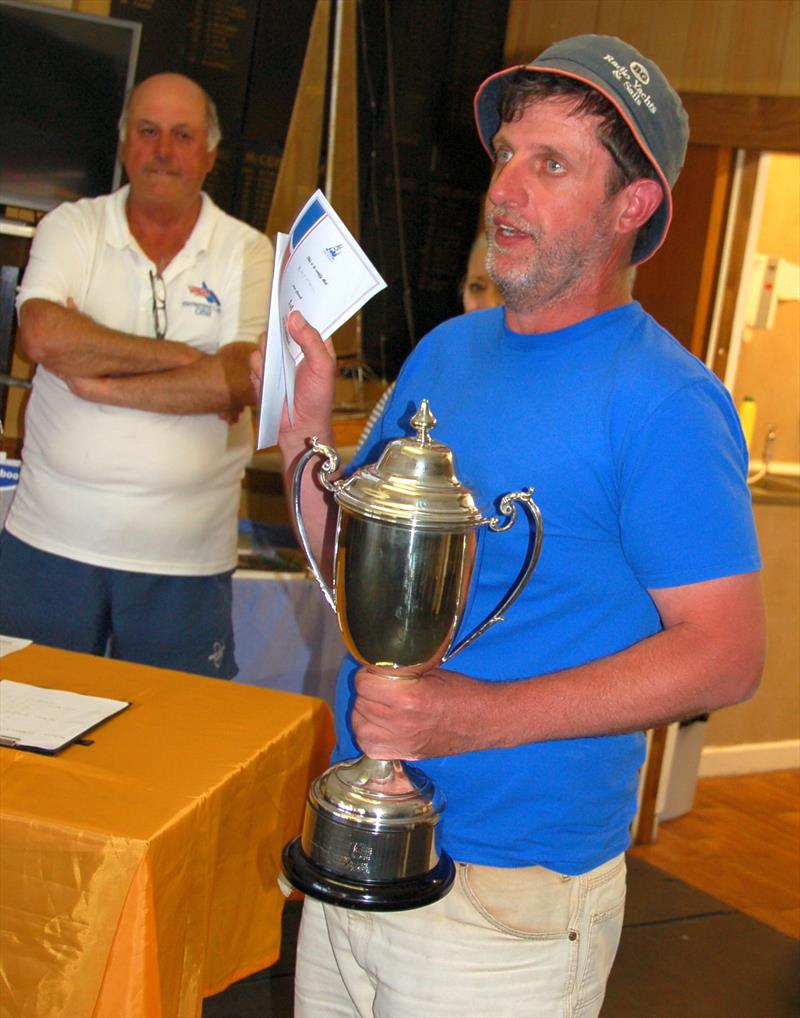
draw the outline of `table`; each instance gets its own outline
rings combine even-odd
[[[239,669],[236,682],[316,696],[324,699],[332,708],[337,675],[345,650],[336,615],[326,601],[316,581],[307,573],[273,572],[238,569],[233,576],[233,621],[236,659]]]
[[[88,734],[93,745],[72,745],[54,757],[0,748],[0,899],[3,941],[0,956],[0,1014],[25,1018],[194,1018],[201,1013],[202,999],[278,959],[283,898],[276,882],[282,846],[300,830],[308,782],[326,767],[333,740],[330,710],[321,700],[32,645],[0,660],[0,676],[37,685],[130,700],[133,705]]]

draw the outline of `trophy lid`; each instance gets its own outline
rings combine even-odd
[[[484,520],[470,492],[457,478],[454,467],[454,456],[449,447],[431,439],[430,432],[437,422],[424,398],[410,422],[417,432],[415,437],[400,438],[389,443],[377,462],[360,468],[349,479],[337,486],[336,501],[340,506],[364,517],[434,529],[451,529],[477,526]]]

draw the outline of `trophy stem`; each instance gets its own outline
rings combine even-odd
[[[400,760],[384,760],[364,755],[342,765],[339,774],[341,779],[355,788],[359,788],[374,794],[388,796],[413,794],[417,791],[407,771]]]

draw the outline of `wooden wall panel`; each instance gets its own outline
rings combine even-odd
[[[660,59],[666,64],[671,63],[666,58],[667,54],[672,53],[672,64],[680,60],[688,37],[693,3],[654,3],[632,4],[624,0],[603,0],[599,3],[594,31],[600,34],[617,36],[631,42],[648,55],[659,44]]]
[[[595,32],[597,12],[601,0],[539,0],[532,2],[525,0],[510,0],[505,48],[506,63],[524,62],[539,53],[552,41],[572,35]]]
[[[674,216],[672,225],[663,246],[652,260],[646,262],[638,269],[634,287],[634,296],[654,318],[702,360],[706,354],[713,297],[715,291],[722,234],[721,225],[727,203],[732,157],[731,150],[690,144],[684,170],[674,189]]]
[[[689,118],[692,143],[774,151],[800,151],[800,96],[770,96],[694,93],[682,91],[681,97]]]
[[[785,42],[781,73],[781,80],[792,83],[800,82],[800,4],[793,4],[790,9],[789,16],[785,25]],[[794,89],[790,87],[787,94],[800,94],[800,88]]]
[[[506,63],[526,61],[556,39],[589,32],[620,36],[657,61],[677,90],[747,95],[800,95],[800,0],[606,0],[511,0],[505,48]]]
[[[672,80],[680,71],[696,30],[693,19],[699,4],[693,0],[669,0],[665,3],[644,3],[634,11],[626,0],[603,3],[596,30],[600,34],[615,35],[630,41],[648,55],[653,55],[668,78]],[[614,11],[614,18],[610,17],[612,7]]]

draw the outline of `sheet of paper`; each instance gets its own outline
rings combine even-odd
[[[286,392],[284,361],[285,346],[282,336],[279,307],[280,303],[279,293],[280,273],[276,271],[273,276],[267,330],[267,338],[262,369],[262,392],[257,445],[259,449],[276,444],[282,410]],[[279,266],[282,262],[289,238],[286,234],[278,233],[276,237],[275,250],[275,265]]]
[[[258,440],[258,449],[274,445],[277,439],[281,412],[285,401],[291,417],[293,412],[295,372],[303,354],[287,332],[287,316],[296,308],[326,340],[386,284],[321,191],[317,190],[299,213],[288,235],[279,234],[276,246],[275,273],[268,325],[262,385]],[[281,355],[283,373],[277,371],[277,350]],[[275,302],[276,282],[278,298]]]
[[[129,702],[34,686],[9,680],[0,680],[0,745],[23,749],[36,749],[48,752],[53,752],[68,744],[96,725],[129,706]]]

